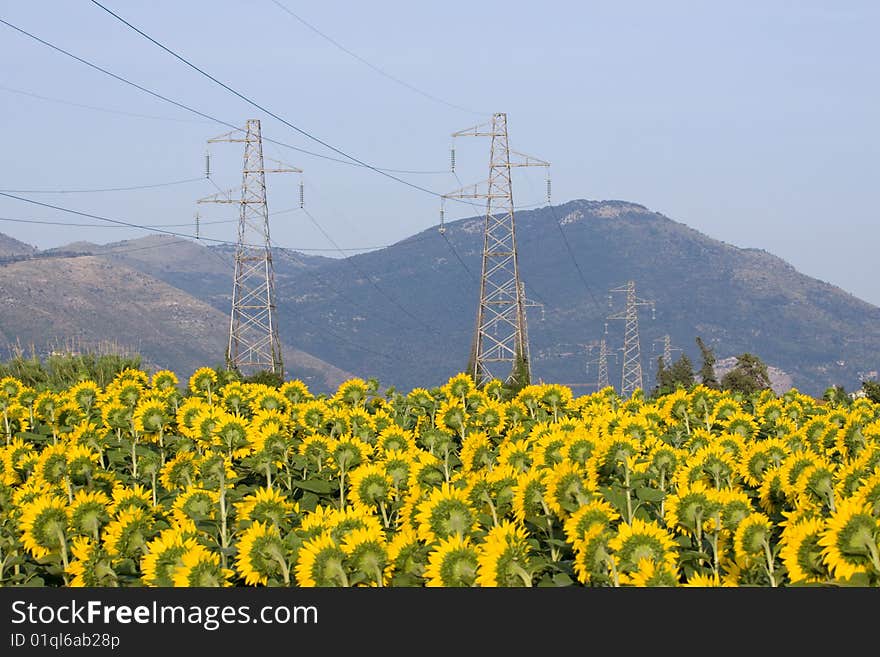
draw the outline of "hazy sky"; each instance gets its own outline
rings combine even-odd
[[[762,248],[785,259],[798,269],[880,306],[880,284],[875,263],[880,241],[880,206],[875,199],[880,171],[880,2],[813,0],[498,2],[296,2],[285,0],[100,2],[142,31],[282,120],[278,120],[193,70],[89,1],[0,1],[0,19],[118,76],[236,127],[261,118],[264,137],[314,154],[266,142],[265,156],[302,169],[307,213],[299,209],[298,174],[272,174],[267,182],[272,236],[277,245],[331,256],[392,243],[439,222],[439,194],[486,179],[490,145],[485,137],[456,139],[456,176],[449,172],[451,133],[490,120],[492,112],[507,112],[512,149],[549,161],[554,201],[616,199],[636,202],[735,246]],[[196,204],[198,198],[241,184],[242,143],[211,144],[212,180],[204,179],[205,141],[231,128],[157,99],[0,24],[0,109],[4,131],[0,191],[109,219],[191,234],[196,210],[200,211],[202,237],[235,240],[235,206]],[[145,232],[0,196],[0,231],[45,249],[81,239],[102,243],[143,236]],[[514,174],[514,198],[517,206],[545,205],[544,169],[528,168]],[[447,203],[447,220],[480,214],[480,207]],[[130,191],[73,192],[182,182]],[[83,226],[25,223],[21,220],[79,224]],[[351,163],[350,156],[388,173]]]

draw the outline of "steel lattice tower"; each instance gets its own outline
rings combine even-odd
[[[625,324],[621,386],[621,397],[630,398],[636,390],[643,389],[643,377],[641,364],[638,317],[637,306],[648,305],[654,308],[653,301],[642,300],[636,296],[634,281],[630,281],[624,286],[610,290],[610,292],[624,292],[626,296],[625,310],[621,313],[616,313],[608,316],[608,320],[624,320]]]
[[[234,262],[234,277],[229,334],[226,358],[227,367],[246,374],[267,369],[283,377],[283,363],[275,310],[274,273],[271,249],[265,173],[302,172],[297,168],[285,166],[267,170],[264,165],[260,120],[249,119],[244,130],[237,130],[208,140],[208,142],[241,142],[245,143],[240,199],[234,199],[232,193],[221,193],[198,201],[239,204],[238,234]]]
[[[443,198],[485,198],[487,202],[485,219],[479,301],[475,329],[467,370],[479,387],[493,378],[517,385],[528,385],[531,379],[526,326],[525,301],[518,268],[511,173],[512,167],[531,166],[550,166],[547,162],[512,151],[508,145],[507,113],[494,113],[491,122],[453,133],[452,137],[467,136],[483,136],[491,138],[489,177],[486,192],[479,192],[477,184],[443,195]],[[511,162],[511,154],[521,157],[523,161]]]
[[[597,381],[597,390],[601,390],[611,385],[609,380],[608,367],[608,358],[609,354],[607,342],[604,338],[599,341],[599,353],[596,359],[587,361],[587,372],[589,372],[589,366],[596,363],[598,372]],[[589,351],[591,355],[594,345],[589,345]]]
[[[598,367],[597,390],[601,390],[609,386],[608,362],[607,357],[608,356],[606,339],[602,339],[600,342],[600,349],[598,359]]]

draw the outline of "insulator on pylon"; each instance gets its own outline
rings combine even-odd
[[[300,208],[304,208],[304,185],[302,181],[300,181],[299,186],[299,198]]]
[[[455,173],[455,151],[454,146],[451,150],[450,154],[451,160],[451,172]]]
[[[440,214],[440,224],[438,230],[442,234],[444,234],[446,230],[444,222],[445,214],[445,209],[441,203]]]
[[[210,153],[206,151],[205,156],[205,177],[208,178],[210,177]]]
[[[550,204],[551,200],[551,180],[548,178],[546,181],[546,195],[548,204]]]
[[[195,216],[195,235],[196,239],[200,239],[200,218],[198,213],[196,213]]]

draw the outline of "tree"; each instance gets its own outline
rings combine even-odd
[[[835,385],[826,389],[823,395],[823,399],[831,405],[837,407],[846,407],[850,406],[852,400],[842,385]]]
[[[665,367],[662,355],[658,360],[658,372],[657,377],[658,385],[655,393],[659,395],[667,394],[675,391],[676,389],[681,388],[688,390],[695,385],[695,376],[692,363],[686,354],[682,354],[669,368]]]
[[[867,398],[874,403],[880,403],[880,382],[871,380],[864,380],[862,383],[862,388]]]
[[[772,388],[767,367],[759,357],[749,353],[743,353],[737,357],[737,364],[721,378],[721,385],[722,389],[749,395],[755,392]]]
[[[701,352],[702,364],[698,373],[701,383],[708,388],[713,389],[719,389],[720,386],[714,369],[714,365],[716,360],[713,350],[708,347],[698,335],[695,340]]]

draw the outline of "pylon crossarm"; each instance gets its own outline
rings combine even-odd
[[[512,149],[509,149],[509,153],[523,159],[519,161],[510,160],[509,165],[511,167],[545,166],[549,168],[550,163],[535,157],[521,153]]]
[[[233,190],[228,190],[224,192],[218,192],[214,194],[197,200],[197,203],[234,203],[239,204],[241,201],[237,198],[232,198]]]
[[[501,133],[497,132],[494,121],[491,121],[480,124],[455,132],[451,134],[452,137],[469,136],[473,136],[477,137],[482,136],[491,136],[489,137],[501,136]]]

